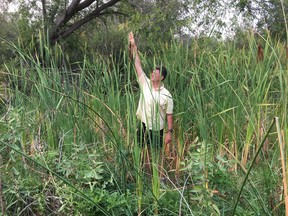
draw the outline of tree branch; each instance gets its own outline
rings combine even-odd
[[[105,10],[122,0],[110,0],[109,2],[105,3],[98,7],[86,16],[83,18],[75,22],[68,28],[58,33],[56,30],[59,30],[61,26],[62,25],[66,24],[71,18],[74,15],[78,12],[91,5],[95,0],[86,0],[80,4],[79,3],[77,7],[74,7],[74,11],[69,10],[70,14],[66,13],[65,15],[66,15],[62,20],[62,22],[57,24],[51,34],[50,39],[51,42],[54,43],[61,37],[61,38],[65,38],[67,37],[73,32],[79,28],[83,25],[95,18],[98,17],[108,14],[116,14],[116,13],[120,14],[120,13],[113,11],[108,12],[106,11],[105,13]]]
[[[77,12],[86,8],[91,5],[91,4],[95,2],[95,0],[85,0],[85,1],[79,4],[77,8]],[[97,4],[98,2],[98,0],[97,0]]]
[[[66,13],[68,16],[74,13],[75,10],[78,6],[80,2],[80,0],[73,0],[66,10]]]
[[[91,20],[97,17],[98,17],[110,14],[117,14],[126,16],[128,14],[120,13],[122,12],[112,11],[108,11],[106,12],[100,13],[90,17],[89,16],[85,17],[77,22],[76,22],[71,26],[67,29],[59,33],[59,37],[61,37],[63,39],[67,37],[72,33],[83,25],[90,21]]]
[[[80,0],[73,0],[70,5],[69,5],[65,11],[55,22],[55,27],[57,28],[64,24],[75,14],[75,10],[79,4],[80,2]]]

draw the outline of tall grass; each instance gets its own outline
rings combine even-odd
[[[284,141],[287,136],[286,119],[287,109],[287,83],[285,63],[285,47],[280,43],[269,38],[261,38],[264,49],[264,61],[257,62],[257,42],[255,36],[247,35],[246,47],[239,48],[235,43],[210,43],[196,40],[189,46],[176,41],[170,44],[162,44],[162,50],[155,49],[153,58],[142,54],[144,70],[148,73],[154,65],[162,63],[170,70],[165,85],[173,95],[174,103],[174,122],[175,132],[172,144],[165,149],[164,171],[165,183],[160,181],[158,156],[152,152],[152,176],[146,174],[143,169],[143,150],[137,144],[136,130],[139,123],[135,116],[137,103],[140,94],[133,66],[123,51],[122,62],[116,62],[113,57],[105,58],[95,55],[93,60],[84,57],[82,62],[69,65],[60,47],[49,47],[44,42],[39,44],[41,52],[31,53],[11,44],[18,54],[18,59],[6,66],[4,74],[10,78],[10,103],[5,105],[1,120],[6,135],[1,140],[1,148],[15,144],[20,146],[21,154],[34,160],[40,153],[48,164],[47,152],[56,152],[57,166],[46,170],[52,175],[62,180],[58,173],[67,162],[67,158],[77,158],[75,151],[93,158],[86,162],[91,165],[98,161],[105,164],[105,173],[100,168],[97,173],[87,175],[91,189],[87,198],[95,201],[103,214],[115,214],[122,209],[127,209],[125,215],[145,214],[176,215],[180,213],[194,215],[229,214],[271,214],[284,212],[282,200],[272,198],[281,197],[281,180],[280,163],[276,160],[279,156],[277,149],[277,136],[273,127],[269,132],[269,126],[274,116],[279,116],[281,126],[285,132]],[[95,200],[101,200],[95,193],[97,186],[113,197],[116,191],[122,202],[116,200],[105,208]],[[269,166],[269,172],[276,173],[275,182],[263,181],[261,185],[255,184],[262,179],[266,179],[260,168]],[[63,172],[70,179],[69,184],[80,184],[67,171]],[[277,192],[270,195],[266,192],[272,185],[277,187]],[[100,174],[103,182],[100,186],[96,181]],[[130,194],[135,194],[137,199],[129,199]],[[17,114],[13,121],[7,122],[6,118],[12,119]],[[80,192],[89,190],[84,186]],[[59,192],[64,189],[59,184]]]

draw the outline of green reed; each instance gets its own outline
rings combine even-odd
[[[198,131],[197,135],[205,142],[215,142],[215,154],[226,155],[230,158],[241,160],[243,167],[258,148],[268,126],[269,122],[274,116],[282,113],[286,113],[281,106],[286,106],[286,98],[282,97],[285,91],[284,79],[282,78],[283,66],[283,54],[284,46],[268,38],[263,40],[262,45],[264,48],[264,60],[257,63],[257,44],[254,37],[249,36],[247,42],[249,46],[239,50],[232,46],[220,46],[215,50],[209,50],[209,47],[199,51],[187,61],[185,56],[187,48],[177,47],[183,51],[175,52],[174,47],[167,50],[163,48],[166,62],[170,67],[171,74],[169,86],[172,85],[172,92],[177,94],[175,98],[176,104],[176,121],[186,122],[187,123],[175,126],[186,127],[186,133],[191,127],[193,132]],[[183,69],[180,73],[177,67],[184,65],[190,69]],[[223,150],[222,145],[229,149],[229,152]],[[177,105],[178,100],[182,100],[179,104],[179,109]],[[273,142],[266,146],[266,152],[269,145],[273,145]],[[207,158],[205,161],[213,160],[213,158]],[[186,117],[178,117],[177,113]],[[282,123],[287,122],[283,118]],[[183,136],[181,133],[176,136]],[[170,49],[174,52],[168,52]]]
[[[39,54],[31,53],[17,47],[13,47],[18,53],[18,59],[14,66],[7,65],[6,70],[15,86],[10,94],[13,98],[12,107],[21,107],[30,112],[30,117],[34,124],[21,138],[25,149],[30,149],[36,138],[48,144],[45,151],[56,150],[62,154],[70,154],[77,143],[86,146],[93,145],[102,157],[98,159],[110,165],[109,169],[117,182],[117,190],[126,194],[126,187],[132,187],[137,197],[137,213],[154,211],[154,214],[165,214],[168,210],[162,202],[167,192],[161,182],[159,171],[164,173],[164,177],[171,180],[172,184],[168,183],[181,198],[178,211],[197,212],[204,208],[211,212],[215,210],[209,203],[213,202],[221,209],[220,205],[209,195],[212,189],[211,180],[211,162],[218,164],[217,157],[229,161],[229,169],[235,176],[246,177],[243,185],[238,186],[239,195],[233,211],[237,213],[237,208],[244,209],[251,196],[260,208],[248,207],[255,212],[272,212],[264,205],[267,200],[262,198],[262,190],[253,184],[254,176],[239,173],[238,168],[245,170],[258,160],[250,161],[256,153],[260,159],[266,155],[265,163],[271,164],[271,171],[279,164],[273,162],[276,156],[270,152],[274,149],[275,135],[269,134],[266,143],[262,142],[272,118],[279,115],[286,138],[287,134],[286,122],[287,94],[287,73],[283,44],[273,41],[269,38],[261,38],[264,54],[264,61],[257,62],[257,43],[254,35],[247,35],[246,46],[241,48],[232,42],[212,44],[196,40],[188,46],[176,41],[170,44],[163,44],[161,50],[155,50],[152,57],[142,53],[144,71],[148,74],[155,65],[162,64],[168,68],[168,75],[165,85],[173,95],[174,103],[174,125],[175,131],[169,154],[165,159],[164,170],[159,170],[159,156],[152,150],[151,154],[152,174],[147,176],[143,169],[143,149],[138,146],[136,132],[139,122],[135,115],[140,92],[134,68],[124,52],[121,61],[96,55],[92,60],[84,57],[82,61],[70,66],[60,47],[49,47],[43,41]],[[190,152],[195,153],[195,146],[199,143],[204,144],[204,154],[201,154],[199,176],[203,174],[201,186],[205,199],[198,204],[196,210],[191,205],[196,189],[187,187],[187,181],[196,177],[183,170],[183,160],[189,160]],[[243,190],[244,202],[238,199]],[[260,147],[263,151],[263,155],[258,155]],[[245,185],[246,179],[251,184]],[[22,127],[27,127],[24,122]],[[25,111],[21,111],[25,117]]]

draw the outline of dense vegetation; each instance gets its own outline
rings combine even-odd
[[[196,40],[188,46],[176,41],[169,44],[161,44],[162,50],[152,48],[154,58],[142,54],[145,71],[149,72],[156,62],[162,62],[170,71],[166,85],[173,94],[175,103],[175,132],[172,144],[165,149],[165,165],[164,180],[159,178],[156,163],[151,176],[142,172],[140,158],[141,149],[134,143],[137,124],[135,113],[139,92],[133,67],[124,50],[120,58],[95,56],[93,60],[84,57],[77,65],[63,64],[64,57],[59,46],[49,47],[45,43],[41,44],[46,53],[31,53],[11,44],[18,57],[12,62],[8,64],[2,74],[10,81],[6,99],[2,96],[1,103],[1,206],[7,215],[134,215],[138,214],[183,215],[284,215],[285,209],[280,149],[281,140],[287,137],[287,76],[287,58],[284,45],[268,38],[262,38],[264,51],[264,60],[257,59],[257,43],[254,35],[247,34],[245,40],[246,46],[241,47],[234,42],[213,42]],[[275,125],[275,116],[279,121]]]
[[[193,215],[283,215],[288,212],[287,182],[287,95],[288,50],[287,43],[287,2],[271,0],[262,3],[257,1],[221,1],[207,0],[203,1],[123,0],[96,1],[92,0],[40,1],[17,1],[5,0],[0,3],[0,196],[0,215]],[[147,154],[136,142],[136,130],[139,123],[135,114],[140,93],[133,63],[128,58],[127,33],[134,30],[144,69],[147,75],[156,65],[163,64],[169,70],[165,85],[174,97],[174,125],[173,142],[164,148],[164,170],[160,169],[158,152],[151,150],[152,169],[147,171],[142,159]],[[220,19],[230,8],[239,9],[246,19],[237,24],[237,13],[232,15],[234,36],[223,38],[225,25]],[[10,14],[5,9],[7,2],[19,2],[19,11]],[[88,18],[91,12],[95,18],[70,32],[72,26],[80,20]],[[257,28],[252,31],[249,27],[256,16]],[[97,7],[102,7],[102,11],[97,11]]]

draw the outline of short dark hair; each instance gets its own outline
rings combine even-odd
[[[168,72],[167,73],[167,69],[163,66],[157,66],[156,69],[160,71],[160,72],[163,77],[162,81],[164,81],[166,77]]]

